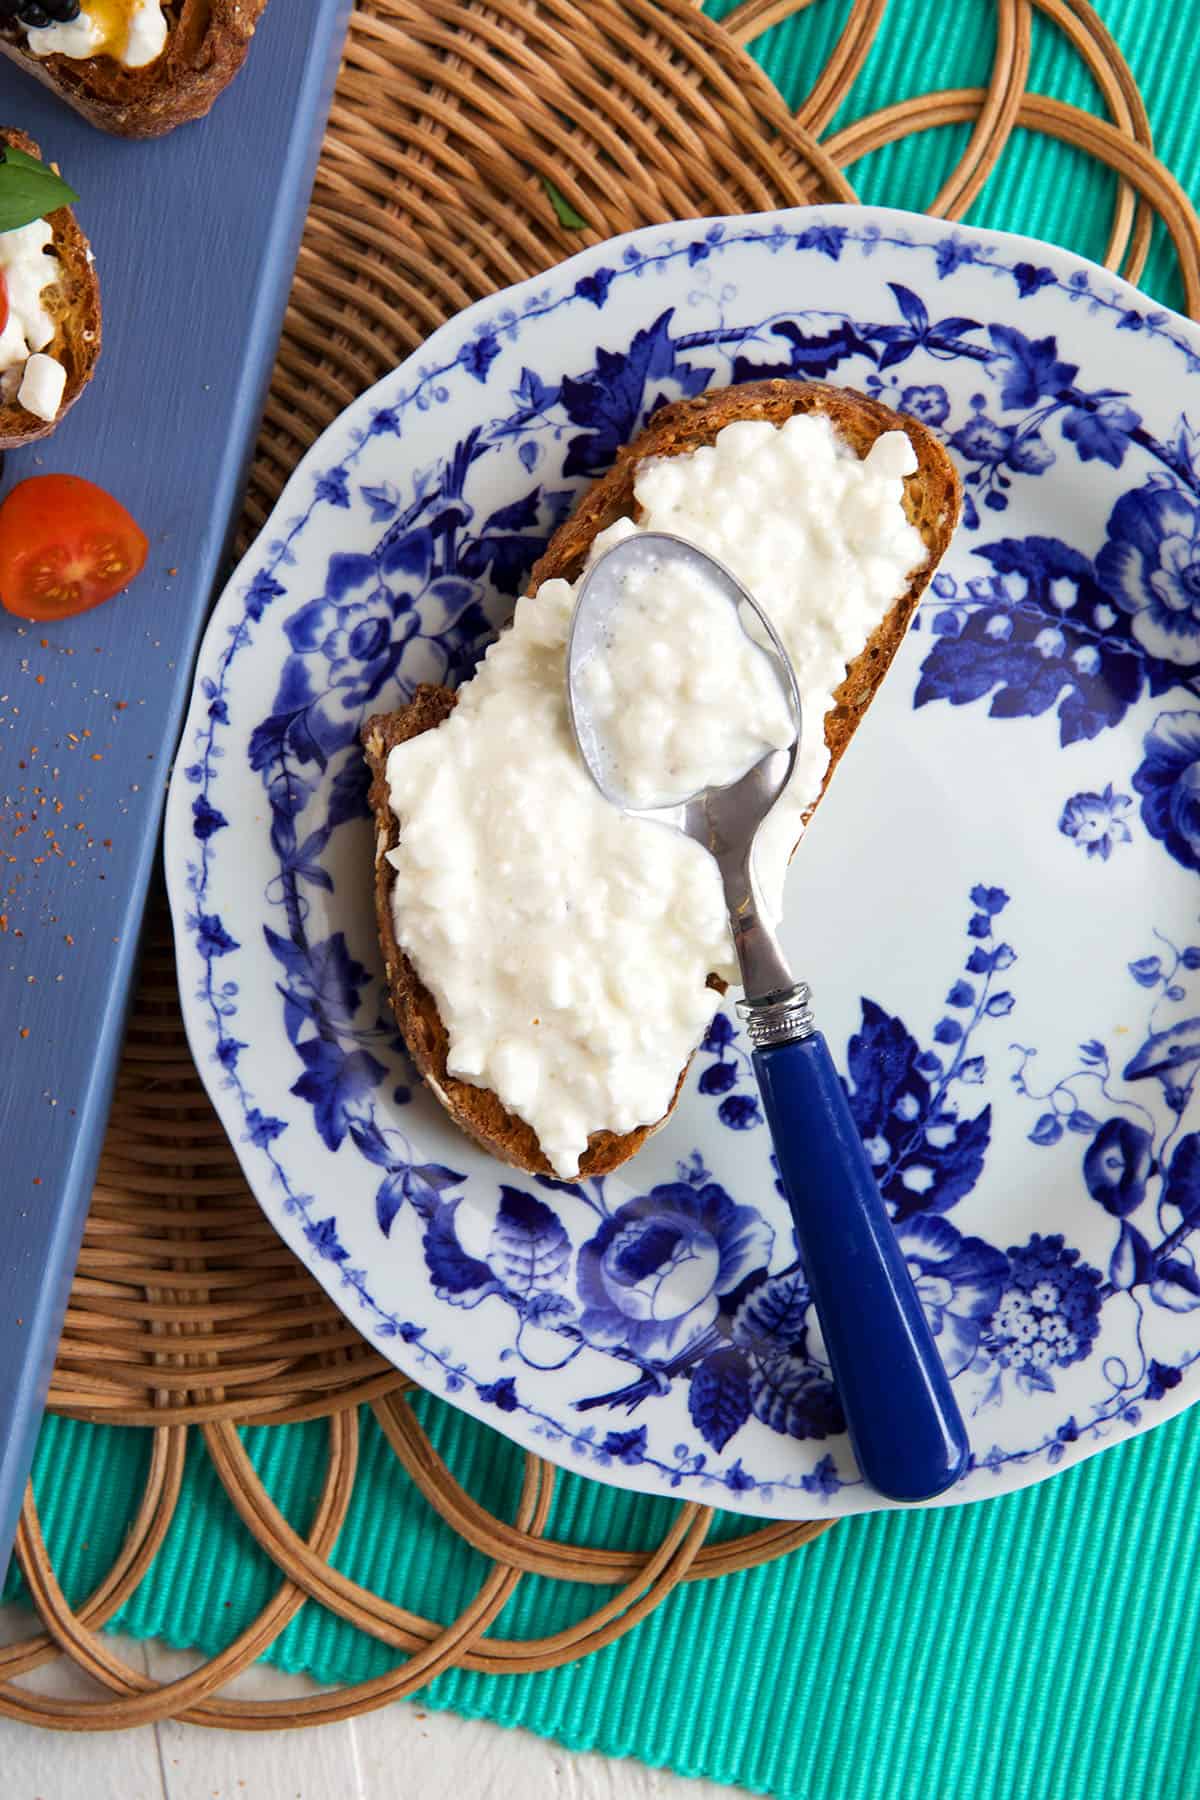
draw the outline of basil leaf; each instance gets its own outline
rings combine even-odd
[[[42,159],[13,146],[1,146],[0,151],[0,163],[10,162],[26,168],[30,168],[40,172],[47,167]]]
[[[588,229],[588,223],[576,210],[548,177],[543,177],[543,186],[559,221],[566,229],[575,230]]]
[[[6,147],[0,165],[0,232],[17,229],[47,215],[62,206],[75,202],[79,197],[75,191],[46,165],[24,152]]]

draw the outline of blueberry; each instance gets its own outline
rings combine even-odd
[[[51,23],[50,15],[45,6],[34,0],[27,0],[19,7],[18,16],[20,22],[29,28],[35,28],[47,26]]]
[[[40,0],[40,9],[48,13],[53,21],[60,23],[69,23],[78,18],[80,11],[80,0]]]

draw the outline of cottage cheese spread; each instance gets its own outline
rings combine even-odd
[[[53,232],[48,220],[40,219],[20,228],[0,233],[0,269],[8,292],[9,316],[0,337],[0,400],[7,404],[17,399],[40,417],[54,419],[63,396],[56,376],[42,365],[61,367],[54,358],[39,354],[55,339],[56,325],[43,303],[43,295],[61,276],[61,265],[52,251]],[[25,379],[28,366],[36,360],[37,366],[28,387]],[[45,410],[54,400],[53,412]]]
[[[565,706],[565,651],[575,589],[558,579],[518,603],[512,628],[492,647],[445,724],[391,750],[387,770],[391,804],[401,826],[392,896],[396,936],[437,1003],[449,1037],[449,1073],[490,1089],[533,1128],[552,1167],[564,1179],[574,1174],[592,1131],[625,1132],[663,1117],[679,1076],[713,1010],[708,973],[735,974],[718,872],[707,852],[663,823],[622,814],[601,797],[578,758]],[[759,600],[794,659],[804,712],[803,745],[791,783],[760,834],[756,866],[770,909],[778,913],[787,861],[829,764],[822,726],[835,690],[925,552],[902,510],[902,477],[917,466],[910,442],[900,431],[883,436],[861,462],[822,416],[796,415],[779,429],[765,422],[733,422],[707,448],[641,465],[634,483],[640,524],[623,519],[597,538],[593,555],[636,529],[669,531],[690,539],[726,563]]]
[[[724,786],[742,776],[772,748],[787,748],[794,734],[786,693],[769,656],[748,636],[737,603],[701,567],[676,563],[668,580],[656,565],[634,566],[626,576],[604,637],[578,671],[577,686],[595,724],[610,787],[629,807],[656,808],[676,805],[708,786]],[[759,624],[747,607],[751,626]]]
[[[82,59],[110,54],[126,67],[141,68],[155,61],[165,48],[168,26],[160,0],[86,0],[75,20],[27,29],[27,45],[34,55],[42,57],[57,53],[73,59]]]

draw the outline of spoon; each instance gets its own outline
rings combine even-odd
[[[578,748],[593,779],[609,802],[630,813],[665,818],[712,853],[720,872],[745,995],[736,1007],[749,1032],[754,1067],[802,1258],[860,1471],[879,1494],[909,1503],[934,1497],[956,1482],[968,1462],[968,1438],[926,1316],[896,1238],[824,1037],[815,1025],[808,984],[797,982],[762,909],[751,855],[757,830],[791,778],[802,730],[800,695],[789,657],[761,607],[730,571],[699,548],[671,534],[643,532],[619,542],[596,558],[579,587],[568,645],[568,706]],[[771,659],[788,701],[794,737],[787,748],[770,748],[741,777],[684,798],[671,812],[629,805],[619,786],[619,771],[589,704],[582,673],[592,656],[603,655],[631,576],[644,581],[648,569],[656,580],[700,575],[736,609],[740,621],[755,620],[754,640]]]

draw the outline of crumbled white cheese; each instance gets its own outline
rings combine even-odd
[[[20,406],[40,419],[51,423],[56,419],[62,402],[67,378],[65,367],[53,357],[42,353],[34,353],[26,362],[17,397]]]
[[[387,766],[390,801],[400,826],[391,899],[397,938],[435,999],[449,1035],[449,1074],[491,1089],[532,1128],[557,1175],[570,1179],[593,1131],[625,1132],[660,1119],[713,1010],[708,973],[736,976],[718,867],[699,844],[656,821],[623,813],[606,801],[586,773],[573,739],[566,706],[565,656],[575,594],[557,578],[518,603],[513,626],[494,644],[444,724],[391,749]],[[767,912],[778,917],[788,857],[829,767],[824,728],[835,690],[923,557],[923,541],[904,515],[903,480],[916,462],[903,432],[885,434],[861,460],[821,416],[796,416],[778,429],[766,422],[733,422],[697,451],[641,465],[634,480],[639,521],[620,520],[596,539],[595,551],[638,529],[679,533],[725,563],[759,600],[791,654],[803,703],[804,733],[791,784],[772,811],[755,847]],[[708,639],[725,682],[717,705],[736,711],[743,702],[719,639]]]
[[[105,4],[97,0],[93,5],[83,5],[75,20],[27,29],[27,44],[32,54],[42,57],[57,53],[77,61],[104,54],[112,55],[127,68],[145,67],[160,56],[167,41],[168,25],[160,0],[134,0],[133,6]]]
[[[47,220],[40,219],[20,228],[0,233],[0,271],[8,297],[8,317],[0,336],[0,402],[9,403],[16,397],[28,359],[33,353],[45,350],[55,338],[56,325],[43,303],[43,294],[59,280],[62,267],[52,250],[53,232]]]

